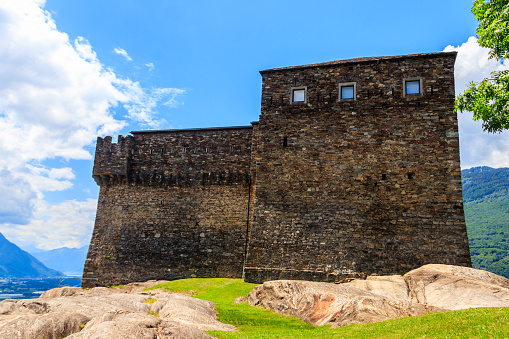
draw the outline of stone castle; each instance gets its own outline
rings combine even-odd
[[[100,190],[95,226],[84,270],[84,286],[119,284],[134,281],[199,277],[242,277],[250,283],[278,279],[298,279],[339,282],[372,274],[402,274],[429,262],[471,266],[463,209],[457,119],[454,112],[454,67],[456,51],[401,56],[360,58],[261,71],[262,79],[261,116],[251,126],[195,129],[137,131],[112,143],[112,137],[98,138],[93,173]]]

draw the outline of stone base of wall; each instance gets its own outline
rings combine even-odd
[[[244,281],[251,283],[261,283],[272,280],[299,280],[314,281],[334,283],[340,283],[356,279],[366,279],[366,274],[359,272],[341,272],[343,273],[304,270],[298,270],[275,268],[262,268],[246,267],[244,270]]]

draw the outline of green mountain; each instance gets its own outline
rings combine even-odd
[[[9,241],[0,233],[0,278],[43,278],[63,276],[62,273],[48,268],[38,260],[28,253],[19,248],[18,246]]]
[[[473,268],[483,269],[509,278],[509,168],[476,167],[462,171],[462,177],[464,208]]]

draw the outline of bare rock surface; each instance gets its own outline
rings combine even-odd
[[[356,279],[347,283],[341,284],[344,286],[349,286],[368,291],[386,298],[398,300],[410,301],[409,293],[407,283],[403,277],[398,275],[394,275],[390,276],[369,276],[364,280]]]
[[[131,284],[118,288],[97,287],[89,290],[65,287],[44,292],[39,299],[7,300],[0,302],[0,338],[43,338],[47,339],[56,338],[134,338],[138,339],[149,338],[213,338],[202,331],[211,330],[235,330],[234,326],[217,322],[214,302],[205,301],[179,294],[165,293],[158,290],[142,291],[161,282],[153,282]]]
[[[54,312],[42,314],[28,314],[6,315],[0,316],[0,338],[24,339],[25,338],[63,338],[72,334],[72,333],[79,332],[81,328],[86,322],[90,320],[87,316],[77,312]]]
[[[389,299],[377,294],[345,284],[337,284],[303,281],[280,280],[266,282],[254,289],[248,296],[249,305],[259,305],[283,314],[296,316],[317,326],[328,324],[337,327],[357,323],[376,322],[396,318],[425,314],[428,310],[424,305],[412,303],[408,300],[400,299]]]
[[[341,284],[336,284],[302,281],[282,280],[266,282],[256,288],[248,294],[247,300],[250,305],[259,305],[283,314],[296,316],[315,325],[331,325],[335,327],[356,323],[365,323],[423,314],[427,312],[436,312],[477,307],[509,307],[509,280],[489,272],[459,266],[431,264],[423,266],[410,272],[403,276],[372,276],[364,280],[355,280]]]
[[[403,276],[409,287],[411,300],[424,305],[433,306],[449,310],[455,310],[479,307],[509,307],[509,279],[497,275],[486,271],[465,267],[446,265],[429,264],[411,271]]]

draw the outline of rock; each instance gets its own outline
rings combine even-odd
[[[204,331],[214,330],[219,331],[233,331],[237,328],[231,325],[220,323],[216,318],[216,312],[214,309],[215,303],[213,302],[192,298],[179,294],[169,294],[165,300],[165,304],[159,312],[159,317],[165,320],[195,328]]]
[[[39,298],[54,298],[62,296],[69,296],[84,291],[82,288],[78,287],[62,287],[60,288],[56,288],[46,291],[41,294]]]
[[[411,300],[425,305],[438,307],[449,310],[456,310],[477,307],[509,307],[509,279],[494,274],[489,272],[466,267],[447,265],[430,264],[411,271],[403,276],[409,287]]]
[[[125,310],[116,310],[107,312],[96,317],[89,322],[87,324],[81,332],[72,335],[67,338],[72,339],[88,339],[97,338],[122,339],[156,338],[158,327],[161,321],[158,317],[146,313],[138,312],[133,312]]]
[[[179,294],[165,293],[158,290],[150,291],[142,291],[147,287],[153,286],[156,282],[128,284],[121,288],[112,288],[98,287],[87,290],[78,288],[59,288],[45,292],[39,299],[17,300],[5,300],[0,303],[0,338],[42,338],[41,333],[46,333],[45,338],[110,338],[134,338],[138,339],[149,338],[213,338],[202,331],[209,330],[235,330],[234,326],[223,324],[217,321],[213,302],[205,301]],[[86,325],[80,333],[81,326]]]
[[[241,297],[236,298],[233,303],[234,304],[238,304],[247,302],[247,297],[245,297],[241,296]]]
[[[397,299],[388,299],[383,296],[351,286],[359,283],[349,284],[337,284],[303,281],[279,280],[263,283],[248,294],[248,301],[251,306],[259,305],[283,314],[296,316],[317,326],[326,325],[332,325],[332,328],[357,323],[363,323],[381,321],[396,318],[418,315],[429,312],[424,305],[412,303],[404,298]]]
[[[335,327],[356,323],[372,322],[433,312],[464,309],[474,307],[509,307],[509,279],[485,271],[459,266],[430,264],[412,271],[403,276],[371,276],[364,280],[354,280],[347,283],[339,284],[283,280],[266,282],[249,293],[247,297],[250,305],[259,305],[283,314],[296,316],[315,325],[331,325]]]
[[[211,339],[216,338],[210,335],[195,328],[181,324],[168,321],[164,321],[159,325],[158,330],[159,338],[164,339],[190,338],[203,339]]]
[[[371,292],[389,299],[410,301],[408,286],[403,277],[398,275],[394,275],[390,276],[369,276],[364,280],[356,279],[347,283],[341,284],[344,286],[349,286]]]
[[[59,339],[80,331],[81,327],[90,320],[87,316],[77,312],[52,312],[54,313],[36,314],[28,314],[6,315],[0,316],[0,338],[4,338],[31,339],[35,338],[54,339]]]

